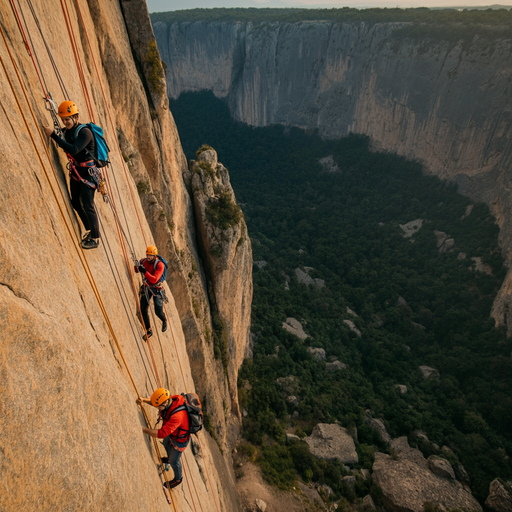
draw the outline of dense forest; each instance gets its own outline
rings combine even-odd
[[[243,209],[254,251],[253,358],[244,362],[239,379],[240,406],[246,413],[243,433],[248,443],[241,448],[261,464],[267,479],[282,488],[292,487],[297,477],[330,485],[337,497],[352,501],[370,491],[379,504],[379,489],[361,481],[352,490],[341,480],[348,472],[342,464],[315,459],[304,442],[286,444],[285,431],[307,436],[318,422],[338,422],[354,432],[357,428],[359,467],[371,469],[375,450],[389,450],[364,422],[365,410],[382,419],[392,437],[405,436],[427,456],[434,453],[462,463],[470,476],[472,491],[483,504],[491,481],[498,476],[507,480],[512,474],[507,454],[512,455],[512,343],[490,317],[491,304],[506,274],[497,241],[498,229],[487,207],[458,194],[454,186],[422,173],[421,164],[394,155],[370,152],[366,137],[353,135],[340,140],[323,140],[315,133],[277,126],[254,128],[232,121],[226,104],[209,93],[189,93],[170,103],[186,156],[191,160],[202,143],[216,148],[219,160],[228,168],[238,202]],[[297,403],[290,403],[276,380],[292,375],[298,378]],[[289,317],[299,320],[308,336],[304,341],[282,327]],[[307,347],[324,348],[327,359],[317,362]],[[327,364],[338,360],[345,366],[340,371],[328,371]],[[438,371],[426,379],[419,368],[423,364]],[[431,442],[425,442],[413,434],[418,428],[426,433]],[[419,221],[406,237],[407,222]],[[442,447],[447,445],[454,453],[448,456]],[[403,395],[397,385],[408,387]]]
[[[158,21],[167,23],[178,22],[205,21],[212,22],[250,22],[254,24],[280,22],[294,23],[305,21],[332,21],[337,23],[348,22],[366,22],[370,24],[392,22],[405,22],[435,24],[453,24],[497,26],[505,26],[509,28],[512,21],[512,10],[508,9],[488,9],[484,10],[468,9],[460,11],[456,9],[433,10],[426,8],[376,8],[360,9],[345,7],[332,9],[268,8],[224,8],[180,10],[167,12],[152,13],[151,18],[154,23]]]

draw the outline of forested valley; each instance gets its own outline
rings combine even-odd
[[[509,479],[512,475],[509,457],[512,453],[512,343],[490,316],[491,305],[506,273],[498,244],[498,228],[487,206],[459,195],[454,185],[423,174],[421,164],[390,154],[370,152],[368,138],[353,135],[340,140],[322,140],[316,133],[280,126],[254,128],[232,121],[226,104],[209,93],[187,93],[170,103],[187,159],[194,159],[196,150],[205,143],[213,147],[228,170],[237,199],[245,215],[254,255],[254,294],[252,316],[253,358],[245,360],[238,382],[243,421],[244,451],[261,465],[266,479],[282,488],[291,488],[297,478],[328,484],[337,496],[351,501],[370,492],[379,504],[379,490],[360,480],[352,490],[341,479],[349,472],[342,464],[315,459],[304,442],[286,443],[285,431],[305,437],[318,422],[339,423],[356,434],[360,468],[371,469],[375,451],[390,451],[365,421],[366,410],[383,421],[391,437],[405,436],[427,456],[434,453],[465,466],[473,493],[483,504],[493,478]],[[293,374],[299,381],[295,403],[289,402],[276,380]],[[288,318],[298,319],[308,337],[304,340],[282,328]],[[317,360],[307,347],[325,349],[326,360]],[[437,369],[426,379],[419,366]],[[342,363],[335,372],[327,366],[337,360]],[[426,433],[430,442],[414,434],[418,429]]]

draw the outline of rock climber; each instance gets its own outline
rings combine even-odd
[[[98,178],[100,174],[92,157],[95,153],[95,139],[91,130],[86,126],[80,129],[75,140],[75,133],[80,125],[78,108],[73,101],[65,101],[59,105],[58,114],[65,126],[63,130],[64,140],[57,134],[52,127],[47,126],[43,127],[45,134],[50,137],[67,153],[69,161],[71,203],[81,220],[86,231],[82,239],[81,244],[84,249],[92,249],[98,247],[100,236],[98,218],[94,203],[94,195],[99,183]]]
[[[140,291],[140,303],[142,318],[146,332],[143,339],[146,340],[153,335],[148,312],[149,306],[149,302],[153,296],[155,313],[162,322],[162,332],[167,331],[167,322],[166,317],[163,311],[163,305],[164,293],[162,284],[165,278],[167,267],[167,263],[158,253],[157,247],[152,245],[147,247],[146,254],[146,258],[142,259],[135,267],[135,272],[143,274],[143,284]]]
[[[143,433],[155,438],[163,439],[163,444],[167,453],[167,457],[162,457],[162,461],[164,465],[164,470],[168,470],[169,465],[173,470],[174,478],[169,482],[164,484],[169,490],[181,484],[182,480],[182,476],[181,455],[188,445],[190,439],[189,426],[189,418],[186,410],[183,406],[185,402],[184,396],[180,395],[175,395],[171,396],[169,391],[164,388],[159,388],[152,394],[151,398],[139,398],[136,400],[138,404],[145,403],[150,404],[159,409],[159,420],[163,421],[162,427],[158,429],[151,429],[146,427],[142,427]],[[179,408],[183,409],[176,411]]]

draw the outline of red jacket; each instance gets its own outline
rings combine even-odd
[[[183,451],[186,447],[190,438],[190,434],[183,439],[178,439],[177,436],[184,434],[183,430],[188,432],[189,428],[189,418],[186,410],[179,411],[172,415],[172,411],[184,404],[185,400],[182,395],[173,395],[171,398],[173,402],[170,408],[163,413],[163,426],[158,431],[158,438],[162,439],[170,435],[170,438],[173,445],[178,451]]]
[[[154,285],[159,281],[163,274],[165,267],[162,261],[157,260],[156,270],[154,270],[155,266],[155,262],[150,262],[146,259],[142,259],[141,263],[147,271],[144,276],[147,281],[148,285]],[[139,271],[137,266],[135,266],[135,272],[138,273]]]

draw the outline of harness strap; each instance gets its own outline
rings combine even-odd
[[[95,190],[97,188],[95,184],[81,177],[76,168],[76,166],[78,163],[70,154],[66,153],[69,162],[68,163],[68,170],[69,168],[71,178],[75,180],[85,184],[91,188]]]

